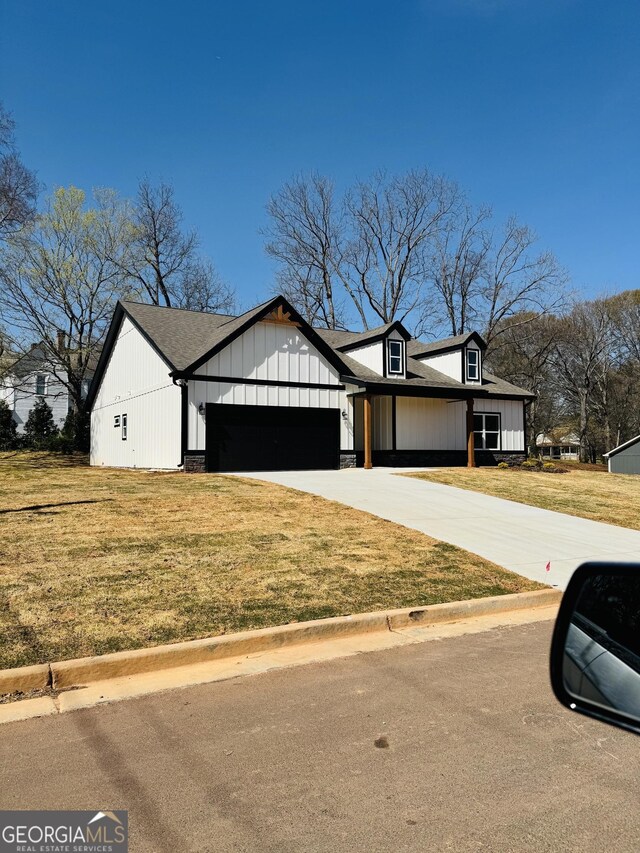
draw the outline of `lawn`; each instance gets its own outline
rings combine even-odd
[[[298,621],[396,607],[413,606],[535,589],[540,586],[457,548],[342,505],[274,485],[232,477],[92,468],[48,454],[0,454],[0,668],[102,653]]]
[[[418,474],[406,475],[491,495],[542,508],[634,529],[640,530],[640,476],[609,474],[603,466],[562,464],[569,470],[563,474],[552,474],[511,469],[505,470],[492,467],[466,468],[446,468]]]

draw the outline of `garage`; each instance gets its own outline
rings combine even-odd
[[[206,463],[208,472],[335,469],[339,467],[340,435],[340,414],[339,409],[215,404],[206,404]]]

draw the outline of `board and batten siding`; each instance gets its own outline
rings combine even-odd
[[[341,417],[341,450],[353,449],[353,423],[352,404],[341,384],[338,372],[295,326],[265,322],[258,322],[196,370],[198,375],[238,380],[233,382],[201,381],[190,379],[188,385],[188,449],[193,450],[205,450],[206,414],[199,411],[201,404],[223,404],[321,408],[336,408],[347,413],[347,418]],[[291,386],[268,386],[243,383],[242,379],[263,380],[294,383]],[[297,388],[296,383],[336,386],[335,390],[331,388]]]
[[[459,382],[462,381],[463,372],[462,351],[458,349],[450,352],[431,356],[426,356],[418,359],[420,362]]]
[[[384,354],[383,341],[378,341],[367,345],[353,349],[348,350],[345,354],[350,358],[354,360],[373,371],[381,376],[384,374]]]
[[[524,408],[522,400],[505,400],[481,398],[474,400],[474,412],[484,412],[497,413],[501,415],[501,445],[500,450],[505,451],[524,452],[525,443],[524,428]]]
[[[181,389],[174,385],[169,375],[170,368],[145,339],[126,316],[122,323],[92,407],[91,416],[91,464],[118,467],[129,467],[163,469],[177,469],[181,461]],[[114,417],[127,414],[127,439],[122,439],[122,420],[119,427],[114,427]]]
[[[442,399],[398,397],[396,404],[396,446],[398,450],[459,450],[466,448],[466,403],[462,401],[450,401]]]
[[[457,400],[405,397],[397,396],[396,401],[396,450],[466,450],[466,402]],[[474,411],[499,413],[501,417],[501,450],[522,452],[524,447],[523,405],[521,401],[486,399],[474,400]],[[392,397],[373,397],[372,405],[373,450],[393,450],[392,423]],[[356,399],[356,449],[361,450],[363,445],[362,428],[362,399]]]

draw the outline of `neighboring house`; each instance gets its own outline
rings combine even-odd
[[[609,473],[640,474],[640,434],[603,455],[607,461]]]
[[[91,413],[91,464],[99,465],[169,469],[183,466],[186,471],[226,471],[330,468],[379,465],[443,465],[490,464],[509,457],[525,458],[524,407],[533,395],[486,372],[482,363],[486,344],[476,332],[429,344],[414,340],[399,321],[360,334],[312,328],[283,297],[277,297],[237,317],[123,302],[117,306],[87,400]]]
[[[547,433],[541,433],[536,436],[536,451],[543,458],[559,460],[575,461],[579,461],[580,445],[579,436],[574,432],[566,428],[559,427],[551,430]]]
[[[12,410],[18,433],[22,433],[29,414],[38,398],[44,399],[51,409],[55,423],[60,428],[64,425],[70,406],[69,392],[64,384],[66,373],[59,364],[53,362],[50,354],[44,343],[32,344],[31,349],[19,358],[9,367],[0,381],[0,398],[5,400]],[[90,381],[93,375],[91,372],[84,384],[84,394],[88,392]]]

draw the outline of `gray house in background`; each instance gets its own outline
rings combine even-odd
[[[51,409],[56,425],[60,428],[64,425],[70,406],[70,396],[64,383],[66,373],[59,364],[54,363],[51,354],[43,343],[32,344],[31,349],[15,361],[0,380],[0,399],[4,399],[13,413],[18,433],[22,433],[29,414],[37,399],[44,399]],[[92,375],[84,383],[83,394],[86,396]]]
[[[605,454],[603,458],[607,459],[609,473],[634,474],[640,474],[640,434]]]

